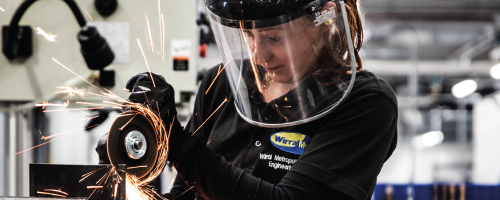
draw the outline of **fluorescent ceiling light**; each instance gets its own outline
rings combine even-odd
[[[430,131],[432,132],[425,133],[421,135],[414,137],[412,140],[413,145],[418,149],[422,149],[432,147],[442,143],[444,136],[442,132],[440,131]]]
[[[462,98],[467,96],[475,92],[478,86],[475,80],[465,80],[456,84],[452,87],[452,94],[457,98]]]
[[[500,63],[494,66],[490,69],[490,76],[495,79],[500,79]]]

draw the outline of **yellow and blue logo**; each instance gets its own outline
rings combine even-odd
[[[302,154],[309,143],[311,138],[308,136],[304,134],[295,132],[277,132],[273,134],[272,134],[270,139],[273,145],[279,149],[280,149],[286,152],[292,153],[297,155],[301,155]]]

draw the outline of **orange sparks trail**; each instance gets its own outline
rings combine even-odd
[[[65,197],[67,196],[53,193],[45,192],[37,191],[38,194],[45,194],[55,196],[61,197]]]
[[[94,189],[103,188],[103,186],[87,186],[87,189]]]
[[[212,116],[213,115],[217,112],[220,107],[226,102],[227,102],[227,98],[225,98],[225,99],[217,109],[203,122],[198,128],[199,129],[195,129],[197,130],[193,132],[191,136],[192,136],[206,123]]]
[[[48,33],[43,30],[39,27],[37,27],[37,33],[38,35],[42,35],[45,39],[46,40],[52,42],[56,42],[55,37],[56,39],[57,35],[53,35],[50,33]]]
[[[104,167],[97,169],[87,173],[81,176],[84,177],[78,182],[81,182],[93,174],[102,169],[106,168],[107,167]]]
[[[38,104],[35,104],[35,107],[42,107],[42,109],[46,109],[44,108],[48,106],[57,107],[68,107],[68,102],[66,102],[62,104],[54,103],[50,103],[46,101],[43,102]]]
[[[137,115],[138,114],[140,113],[138,113],[132,117],[129,121],[120,128],[120,130],[123,130]]]
[[[163,14],[161,14],[162,28],[162,45],[161,43],[162,49],[161,47],[162,55],[162,62],[164,62],[165,52],[165,31],[164,18]]]
[[[35,148],[39,147],[54,141],[65,137],[70,135],[65,135],[67,136],[62,136],[58,138],[46,142],[32,147],[16,153],[17,156],[19,154]],[[84,129],[86,129],[91,128],[100,124],[95,124],[97,125],[90,126]],[[52,137],[54,136],[50,136],[48,137]],[[56,134],[59,135],[61,134]]]
[[[156,87],[154,80],[152,76],[151,70],[150,69],[145,55],[141,45],[140,42],[140,41],[141,40],[137,39],[138,44],[145,60],[146,65],[148,69],[150,76],[152,80],[153,86]]]
[[[85,12],[91,21],[93,21],[93,19],[87,11],[88,10],[84,9]]]
[[[87,83],[95,88],[101,92],[105,93],[104,91],[91,83],[73,71],[67,67],[65,66],[57,60],[54,58],[52,58],[52,60],[69,71],[86,82]]]
[[[129,169],[142,168],[148,167],[146,166],[148,165],[144,165],[142,166],[128,167],[126,168]]]
[[[146,12],[145,11],[145,16],[147,24],[148,31],[149,35],[149,38],[152,49],[151,49],[153,53],[154,51],[154,46],[152,36],[151,34],[149,22]]]
[[[194,187],[194,185],[192,186],[182,193],[176,197],[172,198],[172,200],[174,200],[179,197],[181,196],[190,190]]]
[[[5,10],[1,7],[0,6],[0,11],[5,12]]]
[[[74,111],[89,110],[94,110],[103,109],[106,107],[94,107],[92,108],[79,108],[71,109],[55,110],[46,110],[42,111],[45,113],[45,112],[49,113],[47,112],[53,112],[68,111]]]
[[[65,192],[60,190],[59,188],[59,190],[53,189],[44,189],[44,191],[49,192],[55,192],[60,193],[66,195],[67,195],[69,194]]]
[[[222,69],[221,70],[219,65],[219,69],[218,72],[216,76],[210,85],[205,94],[207,94],[210,89],[214,83],[215,81],[223,70],[224,70],[226,66],[229,62],[231,60],[228,60],[225,65],[224,65]]]

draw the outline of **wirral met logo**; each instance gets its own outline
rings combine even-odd
[[[304,134],[295,132],[279,132],[272,134],[270,139],[273,145],[279,149],[284,151],[298,155],[301,155],[304,151],[308,144],[310,140],[310,137]]]

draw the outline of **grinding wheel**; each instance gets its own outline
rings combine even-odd
[[[109,159],[112,165],[122,164],[126,164],[127,168],[126,172],[140,178],[144,177],[151,171],[155,164],[157,157],[158,140],[150,120],[140,113],[129,111],[121,114],[113,123],[108,134],[107,143],[107,148]]]

